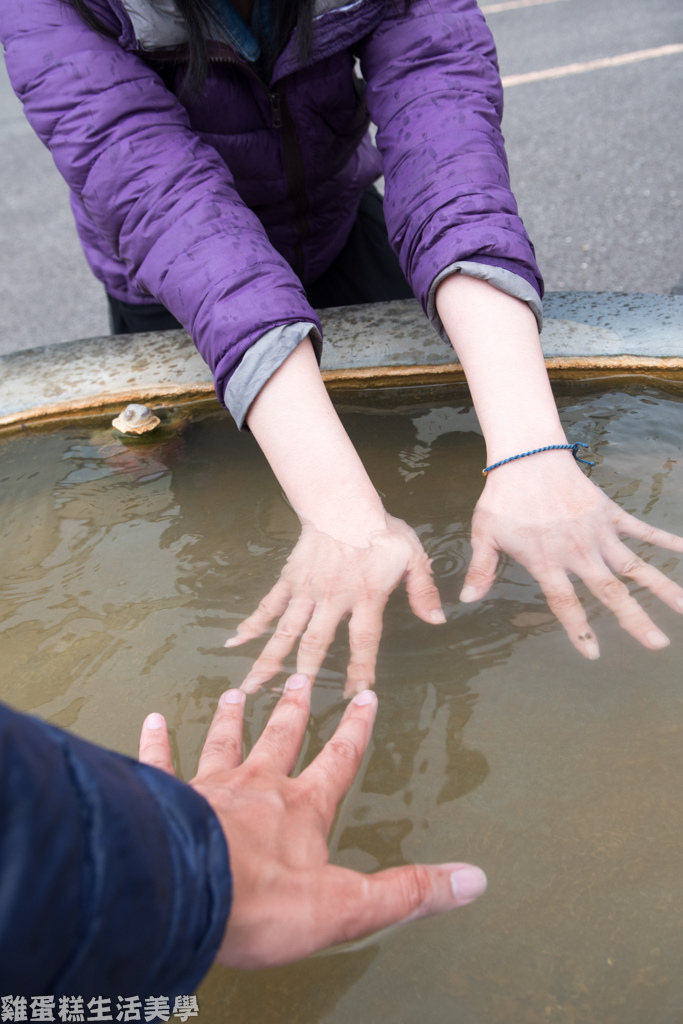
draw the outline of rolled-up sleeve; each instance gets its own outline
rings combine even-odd
[[[248,410],[260,391],[270,378],[294,350],[306,337],[310,337],[319,364],[322,352],[322,337],[316,325],[310,321],[273,328],[255,343],[245,354],[238,368],[225,388],[224,402],[240,429],[244,427]]]

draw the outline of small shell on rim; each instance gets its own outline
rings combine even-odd
[[[143,405],[133,403],[128,405],[126,409],[112,421],[112,426],[120,432],[126,434],[142,434],[154,430],[161,420],[151,412],[149,408]]]

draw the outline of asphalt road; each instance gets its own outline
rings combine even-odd
[[[506,88],[504,126],[513,186],[523,218],[533,240],[548,290],[589,290],[669,292],[681,281],[683,270],[683,53]],[[678,0],[555,0],[551,3],[486,15],[498,45],[501,74],[505,76],[655,48],[683,41],[683,4]]]
[[[683,53],[679,53],[507,87],[504,126],[513,184],[522,214],[535,245],[548,290],[599,290],[665,293],[681,286],[683,275],[683,159]],[[0,73],[0,352],[108,333],[104,294],[85,264],[73,226],[66,188],[52,165],[51,158],[32,133],[9,86],[3,67]],[[683,42],[683,6],[679,0],[550,0],[486,13],[498,45],[503,77],[637,52]],[[483,9],[503,4],[482,0]]]

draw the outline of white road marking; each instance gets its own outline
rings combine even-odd
[[[517,85],[549,79],[561,78],[566,76],[579,74],[599,69],[616,67],[649,59],[683,53],[683,44],[671,44],[660,47],[648,49],[590,61],[581,63],[576,63],[532,72],[503,76],[502,80],[504,87],[509,88]]]
[[[558,2],[561,0],[506,0],[503,2],[490,4],[480,7],[481,11],[486,14],[497,13],[517,9]]]

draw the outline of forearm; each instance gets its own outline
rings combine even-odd
[[[527,305],[484,282],[455,273],[440,284],[436,297],[438,311],[465,372],[486,443],[488,463],[540,446],[566,443],[566,437],[560,421],[544,362],[535,317]]]
[[[262,389],[247,414],[247,422],[293,507],[301,519],[336,539],[356,545],[364,545],[372,533],[385,528],[386,522],[381,500],[339,419],[325,388],[310,341],[306,339],[292,353]]]

